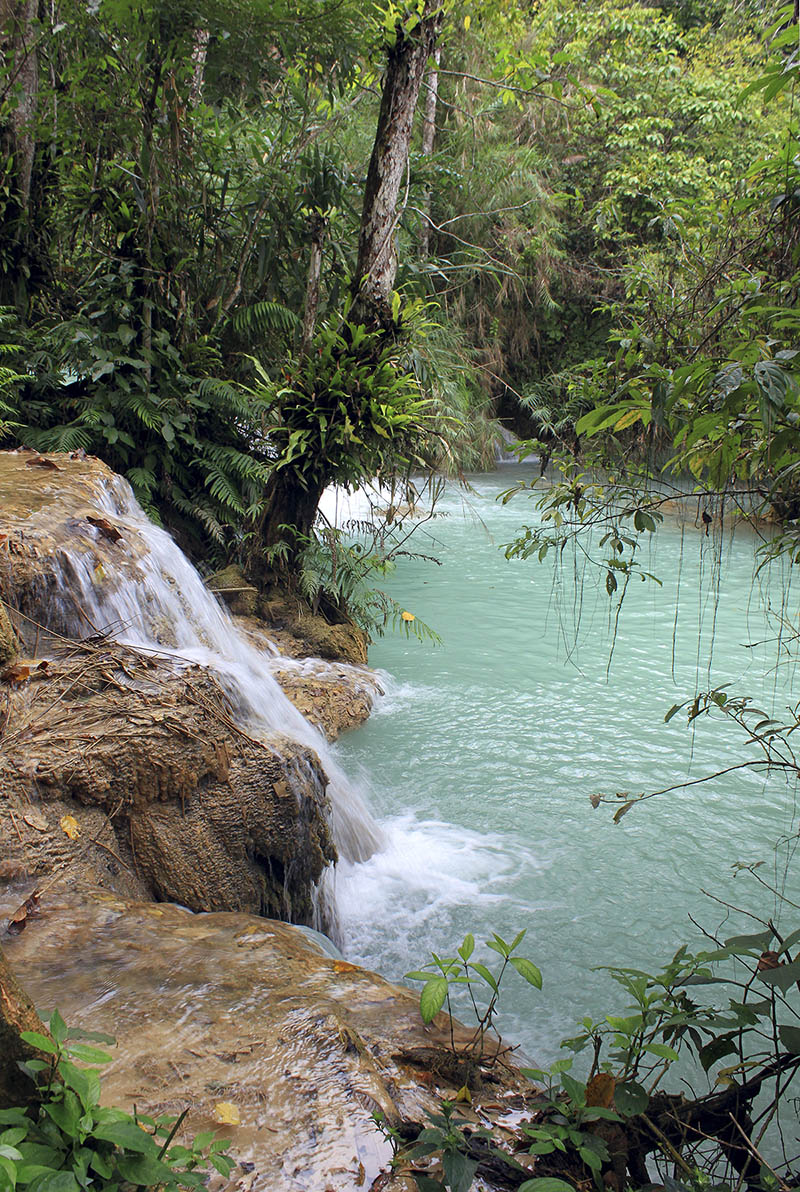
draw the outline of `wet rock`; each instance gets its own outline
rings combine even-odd
[[[349,622],[330,624],[324,617],[314,614],[301,604],[296,601],[273,592],[269,597],[259,602],[258,610],[268,627],[269,632],[276,630],[294,639],[293,651],[300,655],[347,662],[356,665],[365,665],[367,661],[368,634],[357,626]]]
[[[270,629],[257,617],[236,617],[236,624],[259,649],[273,653],[271,670],[286,695],[304,716],[324,733],[329,741],[335,740],[341,733],[357,727],[369,717],[376,698],[383,693],[375,673],[364,666],[305,657],[303,643],[289,633]]]
[[[191,915],[173,906],[132,904],[107,897],[62,897],[55,889],[42,895],[40,912],[17,937],[2,939],[7,958],[44,1014],[56,1005],[69,1024],[113,1034],[119,1042],[104,1084],[104,1102],[145,1112],[177,1114],[188,1106],[187,1133],[210,1129],[231,1140],[231,1150],[248,1175],[250,1192],[355,1192],[369,1188],[391,1159],[391,1149],[375,1127],[371,1114],[378,1110],[391,1125],[404,1119],[420,1123],[451,1089],[397,1059],[424,1046],[448,1047],[450,1021],[442,1014],[427,1028],[421,1023],[417,995],[355,965],[325,956],[296,928],[239,914]],[[525,1084],[511,1069],[498,1070],[487,1095],[496,1115]],[[235,1105],[241,1124],[222,1126],[217,1109],[221,1102]],[[463,1111],[477,1123],[483,1092]],[[455,1039],[463,1043],[466,1031],[455,1024]],[[401,1182],[377,1187],[409,1188]]]
[[[251,616],[255,614],[258,601],[258,590],[248,582],[241,568],[236,565],[231,565],[214,574],[206,581],[209,589],[219,595],[233,614],[244,616]]]
[[[99,633],[106,627],[94,624],[81,605],[78,583],[72,583],[76,565],[83,565],[98,584],[113,589],[124,580],[123,569],[134,570],[148,554],[148,546],[134,531],[121,537],[103,505],[103,495],[121,482],[103,462],[79,453],[55,453],[46,456],[24,450],[0,453],[0,527],[4,549],[0,551],[0,596],[26,652],[37,655],[56,636],[72,637],[77,624],[86,634]]]
[[[200,667],[174,668],[127,647],[105,642],[99,646],[73,643],[56,654],[43,679],[5,687],[8,703],[0,757],[0,856],[38,876],[58,871],[71,887],[95,880],[120,893],[178,902],[195,910],[244,910],[310,924],[314,915],[314,890],[326,865],[336,858],[329,830],[325,780],[315,754],[281,737],[257,741],[234,725],[224,694],[212,676]],[[76,829],[71,835],[63,825],[72,816]]]

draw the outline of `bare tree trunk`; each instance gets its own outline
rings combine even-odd
[[[311,246],[304,309],[301,351],[305,356],[311,348],[319,303],[322,254],[326,230],[326,220],[318,215],[311,220]]]
[[[34,123],[37,109],[38,93],[38,58],[36,50],[36,21],[38,5],[37,0],[0,0],[0,23],[2,42],[2,53],[6,65],[10,70],[11,93],[17,101],[12,105],[10,121],[16,167],[16,196],[22,216],[27,215],[30,199],[35,147]]]
[[[191,57],[193,65],[193,77],[190,92],[190,106],[195,109],[201,101],[203,93],[205,65],[210,37],[210,31],[206,28],[200,28],[195,32]]]
[[[359,321],[388,325],[391,320],[391,297],[397,270],[397,258],[394,235],[398,217],[397,210],[401,183],[406,172],[414,116],[426,63],[434,50],[441,22],[441,8],[432,0],[425,0],[422,18],[413,30],[407,34],[398,24],[396,41],[389,51],[377,129],[368,171],[361,222],[356,280],[356,299],[354,313]]]
[[[441,46],[436,46],[433,56],[433,63],[427,76],[422,138],[422,157],[432,157],[435,138],[439,75],[438,69],[441,61]],[[431,187],[427,186],[423,203],[423,217],[420,238],[420,253],[424,259],[429,255],[430,239]]]
[[[33,1059],[43,1059],[42,1054],[20,1038],[21,1032],[34,1031],[47,1035],[47,1031],[39,1018],[33,1005],[16,980],[0,947],[0,1108],[25,1105],[35,1100],[35,1087],[31,1079],[19,1070],[18,1063]]]

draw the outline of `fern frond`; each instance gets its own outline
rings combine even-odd
[[[300,319],[293,311],[281,303],[269,301],[262,301],[238,310],[232,319],[234,328],[240,334],[256,333],[263,334],[270,331],[276,331],[288,335],[300,325]]]

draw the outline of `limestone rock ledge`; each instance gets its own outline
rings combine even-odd
[[[288,698],[308,720],[323,732],[329,741],[361,724],[369,717],[376,698],[383,693],[377,675],[366,666],[342,661],[332,661],[308,656],[306,643],[287,632],[274,629],[255,616],[236,615],[233,620],[255,646],[273,655],[269,668]]]
[[[417,994],[347,962],[326,956],[297,928],[236,913],[192,915],[174,906],[132,903],[97,894],[63,896],[56,890],[43,893],[39,910],[17,936],[2,938],[7,958],[43,1013],[57,1006],[69,1024],[111,1033],[119,1042],[103,1085],[105,1102],[150,1113],[178,1114],[189,1105],[186,1133],[210,1129],[230,1138],[232,1154],[244,1165],[233,1172],[229,1188],[259,1192],[363,1192],[386,1185],[379,1173],[392,1156],[370,1115],[379,1110],[391,1124],[403,1119],[422,1122],[441,1096],[456,1092],[408,1063],[406,1057],[419,1049],[448,1046],[449,1020],[442,1014],[427,1028],[420,1021]],[[525,1082],[508,1069],[463,1110],[477,1121],[482,1099],[491,1102],[495,1114],[517,1102]],[[234,1105],[241,1124],[221,1126],[217,1105]],[[8,894],[0,897],[0,926],[11,905]],[[456,1023],[457,1041],[465,1033]]]
[[[325,780],[315,754],[281,737],[257,741],[235,726],[219,685],[207,671],[195,666],[180,671],[127,647],[106,642],[101,645],[65,643],[45,667],[18,684],[3,684],[7,698],[0,744],[0,876],[24,872],[35,878],[64,870],[70,887],[90,880],[129,895],[177,902],[194,910],[243,910],[302,923],[312,922],[314,888],[335,853],[328,826]]]

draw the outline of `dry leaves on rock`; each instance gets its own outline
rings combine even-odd
[[[11,684],[19,685],[33,678],[40,678],[45,677],[49,664],[48,660],[23,659],[16,661],[3,669],[0,673],[0,681]]]
[[[110,540],[115,543],[120,542],[123,536],[119,529],[115,526],[106,518],[99,516],[87,514],[86,519],[90,524],[100,531],[101,534]]]

